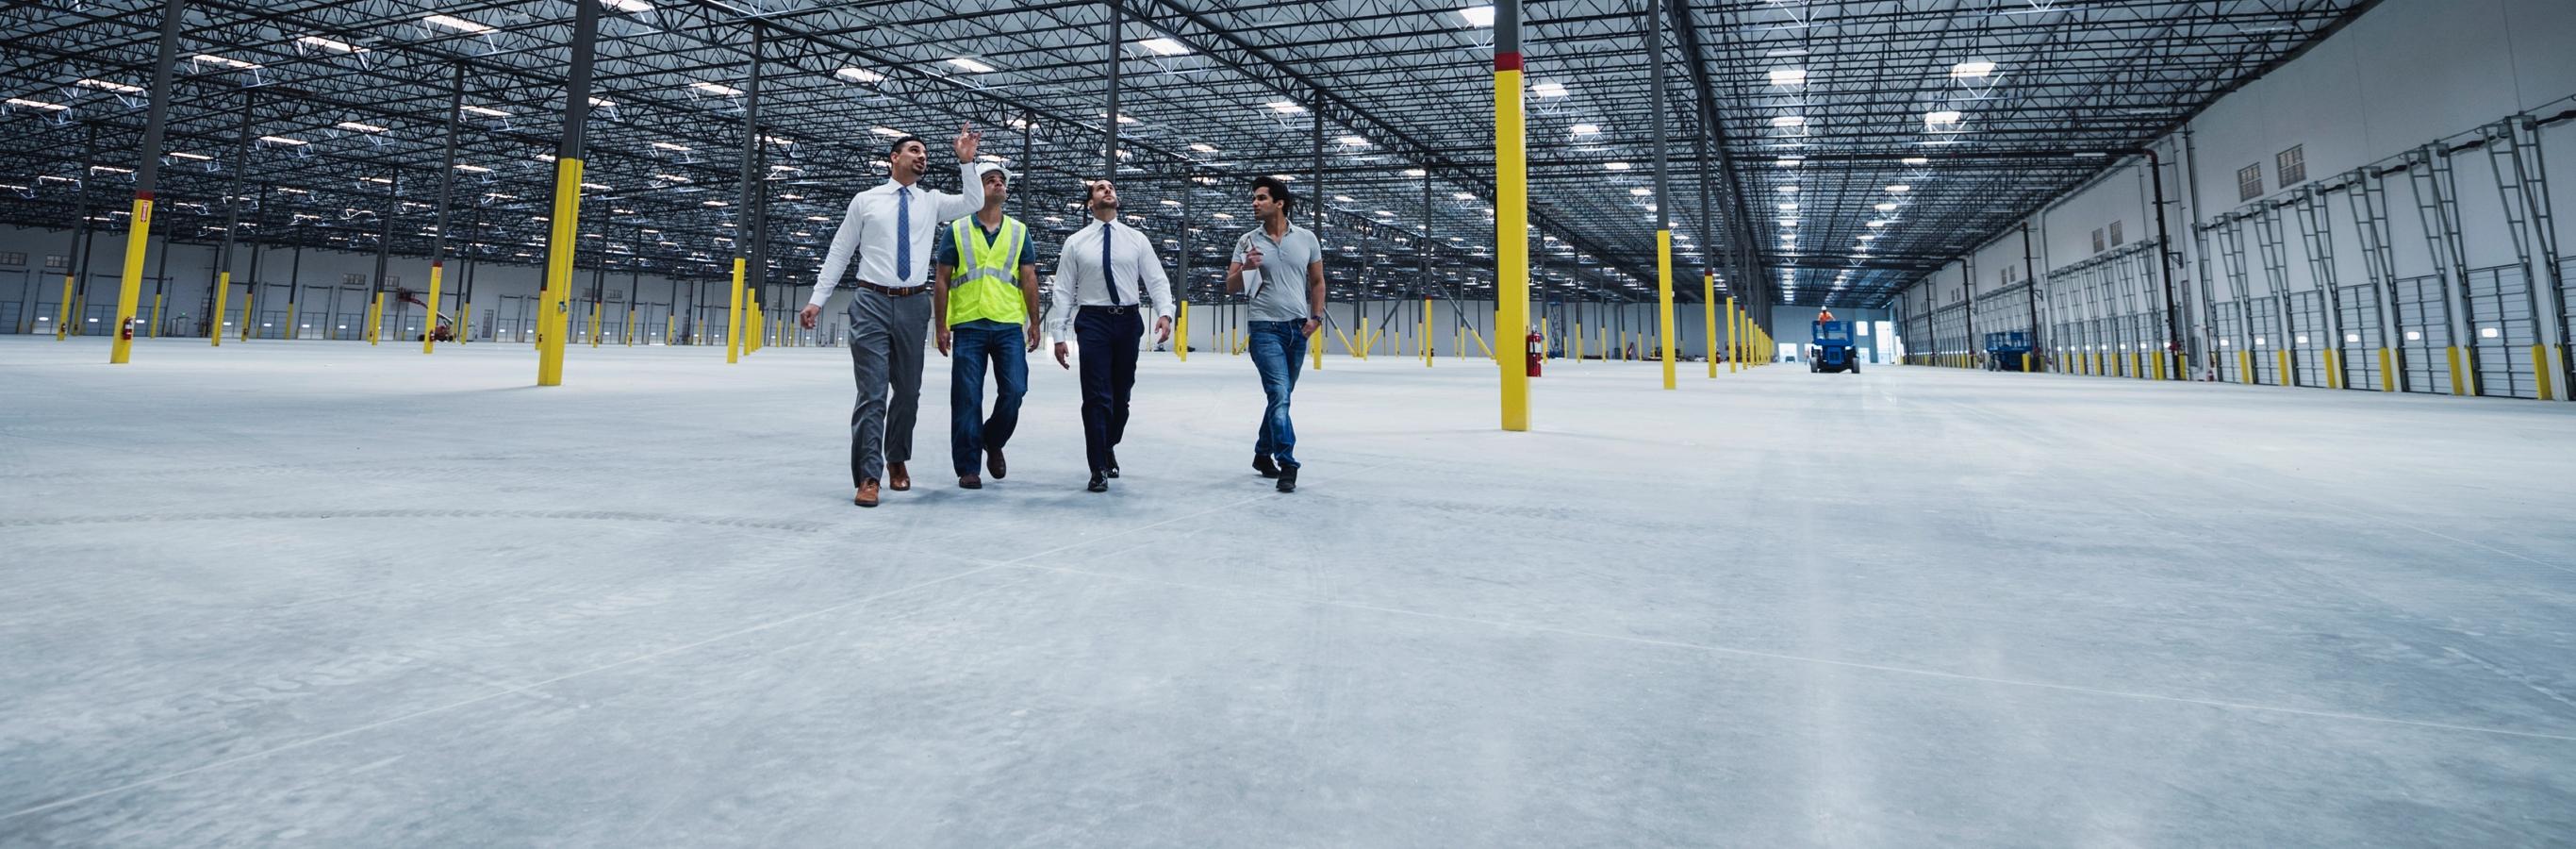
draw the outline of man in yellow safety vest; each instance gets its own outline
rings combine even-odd
[[[938,351],[952,359],[950,404],[952,456],[961,489],[981,489],[980,465],[999,481],[1008,472],[1002,449],[1014,431],[1027,382],[1026,354],[1037,349],[1041,334],[1036,320],[1039,289],[1035,274],[1033,246],[1024,223],[1003,214],[1010,175],[1000,164],[983,164],[978,171],[984,200],[978,213],[952,222],[935,246],[933,299]],[[989,420],[982,415],[983,384],[988,361],[996,386],[996,399]]]

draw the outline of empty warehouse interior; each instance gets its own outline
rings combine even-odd
[[[2576,5],[2554,0],[1766,0],[834,2],[823,0],[112,0],[0,8],[0,846],[1743,846],[2559,846],[2576,844],[2576,272],[2552,184],[2576,185]]]

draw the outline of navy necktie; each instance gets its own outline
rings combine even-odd
[[[910,230],[909,193],[908,187],[898,187],[899,204],[897,236],[898,240],[897,255],[898,279],[889,285],[900,286],[908,285],[912,264],[912,252]]]
[[[1114,232],[1109,223],[1103,222],[1101,230],[1102,256],[1102,270],[1104,285],[1112,303],[1121,306],[1126,306],[1126,299],[1116,288],[1112,253]]]

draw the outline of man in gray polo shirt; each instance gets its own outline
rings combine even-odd
[[[1295,437],[1290,415],[1290,398],[1306,357],[1306,346],[1320,328],[1327,293],[1320,242],[1312,231],[1292,225],[1290,212],[1296,201],[1283,181],[1267,176],[1253,180],[1252,209],[1259,226],[1238,239],[1226,277],[1227,293],[1249,293],[1248,344],[1268,401],[1256,441],[1253,468],[1265,478],[1277,478],[1277,491],[1287,493],[1295,490],[1300,464],[1293,456]]]

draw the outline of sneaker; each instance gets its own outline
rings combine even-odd
[[[1261,477],[1267,479],[1280,477],[1280,470],[1273,458],[1265,454],[1255,456],[1252,466]]]
[[[1093,472],[1086,487],[1087,491],[1095,493],[1107,492],[1109,488],[1103,473],[1099,472]]]
[[[1294,466],[1282,467],[1277,477],[1276,490],[1281,493],[1290,493],[1295,491],[1299,468]]]

